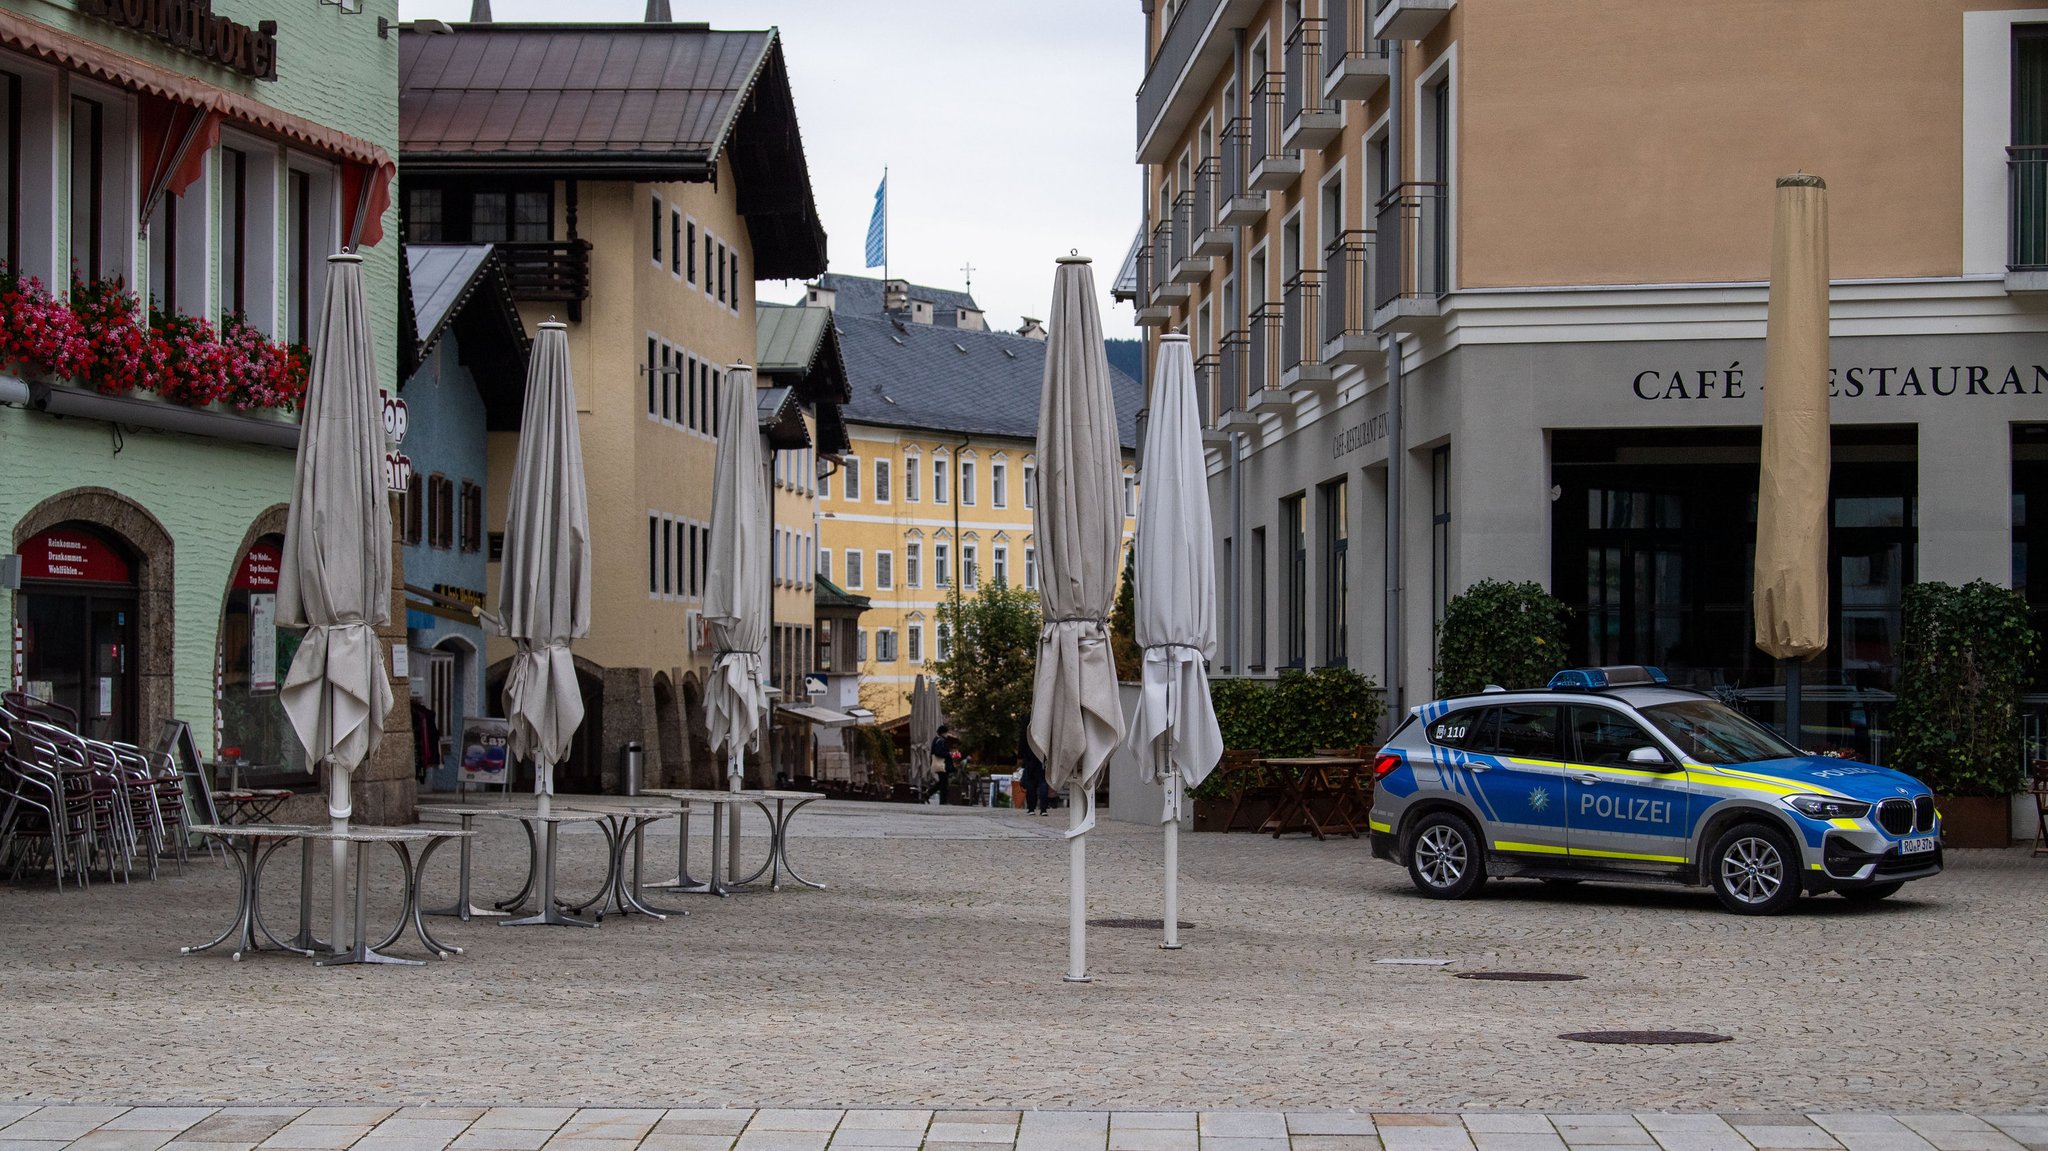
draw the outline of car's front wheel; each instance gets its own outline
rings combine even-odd
[[[1408,853],[1408,867],[1412,881],[1418,890],[1431,898],[1448,899],[1464,898],[1474,893],[1486,879],[1483,852],[1477,834],[1466,820],[1450,813],[1438,812],[1426,816],[1415,826]]]
[[[1799,857],[1789,838],[1781,830],[1762,823],[1743,823],[1724,831],[1707,854],[1711,885],[1724,907],[1739,914],[1769,915],[1787,912],[1800,896]]]

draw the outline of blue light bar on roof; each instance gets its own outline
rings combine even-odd
[[[1548,687],[1553,690],[1599,690],[1611,687],[1657,685],[1669,684],[1668,678],[1659,668],[1639,665],[1618,665],[1605,667],[1583,668],[1561,670],[1550,679]]]

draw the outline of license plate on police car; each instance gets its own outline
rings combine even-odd
[[[1899,844],[1899,854],[1904,855],[1910,855],[1933,852],[1936,848],[1936,838],[1932,836],[1904,838]]]

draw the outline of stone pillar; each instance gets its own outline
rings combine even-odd
[[[417,786],[412,741],[409,680],[392,675],[393,708],[387,715],[382,743],[353,779],[354,822],[385,825],[416,822]],[[392,567],[390,622],[377,630],[384,649],[387,673],[394,670],[393,649],[406,647],[409,638],[405,624],[404,569],[401,539],[402,515],[393,514]]]

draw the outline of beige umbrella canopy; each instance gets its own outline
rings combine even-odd
[[[329,765],[329,817],[339,826],[351,817],[351,774],[378,748],[393,700],[376,629],[390,621],[392,531],[384,466],[384,432],[359,255],[330,255],[324,309],[312,345],[313,356],[286,526],[276,608],[279,625],[306,630],[280,691],[280,701],[310,760]],[[334,841],[333,941],[341,946],[347,843]]]
[[[909,740],[911,744],[909,757],[911,784],[923,788],[931,777],[930,745],[935,737],[939,719],[939,706],[936,687],[920,673],[914,680],[911,701]]]
[[[1828,516],[1830,449],[1828,380],[1829,271],[1826,187],[1821,177],[1801,174],[1779,178],[1777,184],[1765,349],[1764,409],[1754,577],[1754,641],[1761,650],[1788,663],[1787,724],[1794,742],[1798,741],[1797,663],[1824,650],[1828,642]]]
[[[1043,619],[1028,738],[1044,762],[1050,788],[1070,787],[1070,945],[1068,982],[1087,982],[1085,948],[1085,833],[1094,826],[1094,787],[1124,729],[1107,622],[1115,595],[1124,521],[1121,503],[1121,451],[1092,274],[1085,257],[1061,257],[1055,279],[1037,442],[1039,496],[1034,511]]]
[[[762,673],[769,628],[769,507],[763,468],[753,370],[737,363],[728,370],[723,391],[727,409],[722,413],[712,495],[712,522],[704,612],[716,653],[705,695],[711,745],[727,749],[729,781],[737,789],[745,747],[759,745],[761,720],[768,703]]]

